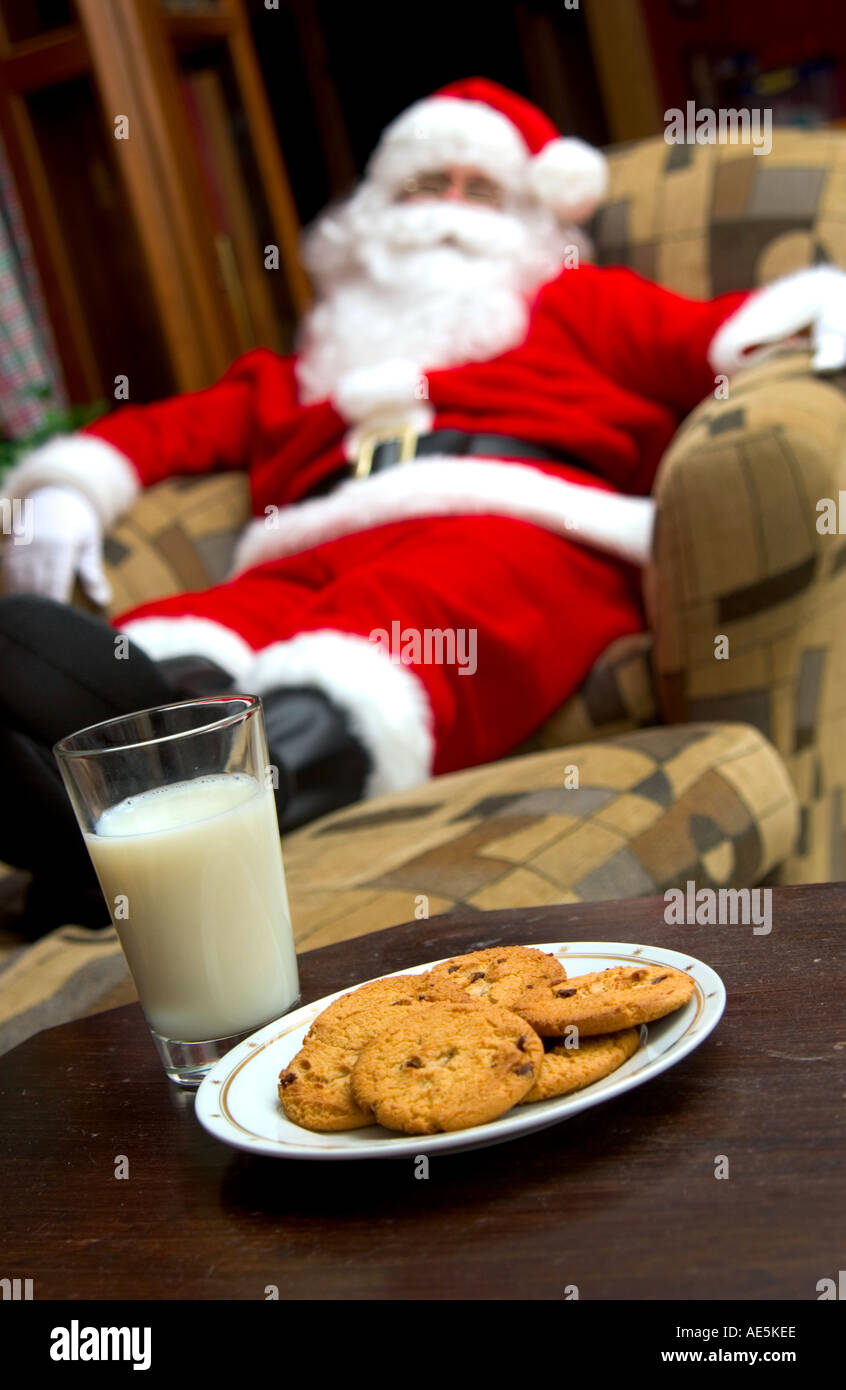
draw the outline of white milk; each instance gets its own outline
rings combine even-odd
[[[127,799],[102,814],[94,832],[84,836],[149,1022],[161,1036],[185,1042],[221,1038],[258,1027],[287,1011],[299,995],[298,976],[273,792],[248,774],[224,772],[166,786]]]

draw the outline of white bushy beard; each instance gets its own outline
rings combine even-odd
[[[563,228],[548,210],[535,206],[508,212],[440,199],[414,203],[393,203],[381,189],[365,182],[347,201],[323,214],[304,239],[304,259],[321,297],[302,323],[297,373],[301,397],[306,403],[330,396],[340,379],[349,371],[399,358],[409,359],[425,370],[487,360],[519,344],[525,338],[532,292],[560,273],[567,247],[584,247],[575,228]]]

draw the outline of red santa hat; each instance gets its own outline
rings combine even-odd
[[[578,138],[561,136],[551,121],[531,102],[482,77],[453,82],[407,109],[387,127],[367,167],[367,176],[394,194],[410,176],[450,163],[480,168],[517,196],[529,196],[552,209],[563,222],[578,222],[587,218],[603,199],[608,183],[607,164],[600,152]]]

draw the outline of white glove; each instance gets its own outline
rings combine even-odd
[[[411,359],[396,358],[379,365],[354,368],[341,377],[332,393],[333,402],[341,415],[349,422],[358,423],[378,419],[402,419],[427,397],[427,382]]]
[[[20,502],[24,523],[17,534],[9,535],[0,549],[0,564],[4,591],[35,593],[61,601],[70,600],[76,573],[90,598],[98,605],[105,606],[113,596],[102,566],[103,529],[96,511],[84,495],[73,487],[45,486],[36,489]]]
[[[812,363],[814,370],[821,372],[841,370],[846,364],[846,272],[831,266],[822,266],[800,271],[776,281],[753,294],[717,331],[709,347],[709,361],[715,371],[730,374],[742,367],[754,364],[770,355],[775,345],[792,339],[803,330],[810,329],[810,344],[814,352]]]

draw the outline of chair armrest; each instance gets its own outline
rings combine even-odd
[[[681,429],[663,461],[656,484],[658,515],[654,556],[644,578],[660,706],[665,721],[734,720],[752,724],[770,738],[784,758],[799,794],[803,823],[793,882],[844,875],[842,790],[846,785],[846,707],[842,698],[846,664],[846,540],[820,530],[822,498],[837,502],[846,484],[846,403],[837,379],[811,375],[808,354],[788,352],[737,377],[727,400],[705,400]]]

